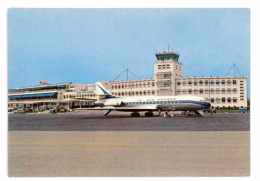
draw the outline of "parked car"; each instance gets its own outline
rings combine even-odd
[[[247,109],[245,108],[240,108],[239,111],[241,113],[246,113],[247,111]]]
[[[58,106],[54,108],[49,110],[50,113],[60,113],[71,112],[72,110],[67,108],[63,106]]]

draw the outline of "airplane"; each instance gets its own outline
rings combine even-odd
[[[119,97],[112,95],[110,91],[105,88],[99,81],[96,85],[96,93],[102,98],[94,102],[94,107],[88,108],[78,108],[84,110],[106,110],[108,111],[103,115],[106,116],[112,111],[131,112],[131,117],[140,117],[140,112],[145,112],[145,117],[154,116],[153,112],[158,112],[159,116],[164,111],[168,116],[168,111],[181,111],[188,112],[188,111],[196,113],[199,116],[203,116],[203,110],[210,110],[211,105],[205,98],[196,96],[149,96],[127,97]]]

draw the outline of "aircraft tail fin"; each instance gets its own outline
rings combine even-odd
[[[116,97],[112,95],[111,92],[104,87],[101,82],[97,82],[96,85],[96,90],[97,94],[106,97],[104,98],[109,98]]]

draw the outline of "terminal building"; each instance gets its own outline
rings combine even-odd
[[[91,94],[92,91],[88,87],[84,86],[84,87],[80,86],[80,89],[76,89],[79,87],[77,84],[68,83],[54,84],[50,84],[46,82],[40,82],[40,84],[35,86],[22,88],[13,89],[9,89],[8,98],[8,109],[18,109],[16,108],[24,109],[30,109],[36,111],[41,111],[48,110],[54,108],[58,106],[64,106],[68,110],[72,108],[88,106],[92,102],[96,100],[94,97],[94,93]],[[89,97],[82,99],[82,93],[84,90],[84,97]]]
[[[182,65],[179,59],[179,55],[174,52],[169,51],[165,52],[156,53],[156,59],[154,65],[154,78],[150,80],[143,80],[117,81],[109,82],[110,86],[109,87],[112,93],[116,96],[135,96],[156,95],[160,96],[169,95],[189,95],[200,96],[205,98],[210,101],[212,105],[216,108],[230,107],[235,108],[247,108],[247,82],[246,77],[225,76],[217,77],[207,76],[209,77],[184,77],[182,73]]]
[[[155,57],[156,57],[154,65],[154,74],[153,79],[117,81],[104,81],[102,82],[106,88],[110,90],[113,95],[122,97],[133,96],[165,96],[170,95],[174,96],[181,95],[190,95],[203,97],[210,101],[213,107],[218,108],[247,108],[247,81],[246,77],[240,76],[228,76],[214,77],[210,76],[206,77],[185,77],[182,73],[182,65],[179,59],[179,55],[172,51],[164,51],[156,54]],[[15,106],[20,103],[30,104],[36,102],[37,104],[42,103],[54,104],[65,103],[70,107],[85,106],[90,105],[95,100],[99,99],[99,96],[95,94],[95,84],[71,84],[57,85],[56,86],[50,85],[40,86],[32,88],[17,89],[9,91],[9,104],[15,104]],[[28,98],[28,90],[30,96],[36,96],[35,100],[27,102]],[[38,91],[38,96],[34,93]],[[44,89],[44,93],[40,91]]]

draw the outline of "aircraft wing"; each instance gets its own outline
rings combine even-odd
[[[89,108],[78,108],[75,110],[115,110],[115,107],[91,107]]]

